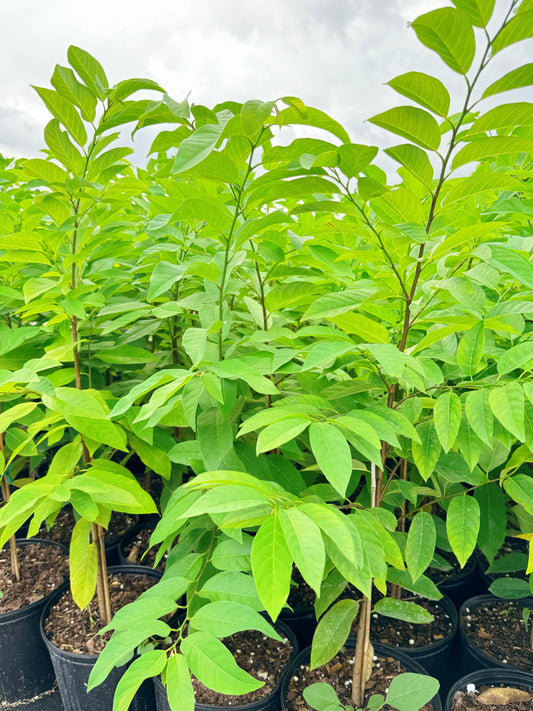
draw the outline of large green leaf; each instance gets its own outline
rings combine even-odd
[[[150,679],[159,675],[165,667],[167,662],[167,657],[166,650],[151,650],[144,653],[130,664],[118,682],[113,699],[113,706],[112,711],[128,711],[133,698],[141,685],[146,679]]]
[[[217,470],[221,464],[225,456],[232,450],[233,444],[233,433],[231,424],[229,420],[224,420],[222,412],[219,408],[211,408],[201,412],[198,418],[197,437],[200,450],[206,466],[206,470]]]
[[[264,609],[263,605],[258,595],[255,581],[252,576],[242,572],[232,571],[224,571],[209,578],[198,593],[202,597],[204,597],[212,601],[223,600],[230,600],[247,606],[255,610],[260,611]]]
[[[60,95],[80,108],[83,119],[90,122],[94,121],[95,117],[97,101],[96,96],[84,85],[77,80],[71,68],[56,65],[54,72],[51,78],[51,83]]]
[[[485,335],[483,322],[481,321],[462,336],[457,348],[457,363],[465,375],[470,378],[474,376],[480,368],[485,348]]]
[[[357,616],[359,608],[359,603],[351,599],[342,599],[335,603],[321,618],[313,636],[311,653],[310,668],[314,669],[328,663],[342,647],[350,634],[353,622]]]
[[[293,560],[305,580],[319,595],[326,561],[325,549],[320,530],[314,520],[297,508],[280,509],[279,517],[284,537]]]
[[[517,252],[507,246],[498,244],[491,244],[490,247],[492,257],[490,261],[500,270],[510,274],[521,284],[533,290],[533,265],[527,259]]]
[[[523,152],[527,152],[533,155],[533,141],[516,136],[488,136],[473,140],[457,152],[452,162],[452,166],[454,170],[459,167],[473,161],[481,161],[487,158],[493,158],[500,155],[513,155]]]
[[[533,126],[533,105],[528,102],[515,102],[517,103],[502,104],[488,111],[476,120],[469,131],[469,136],[490,131],[503,131],[507,132],[511,131],[517,126]]]
[[[79,145],[83,147],[87,141],[87,133],[83,122],[77,110],[72,103],[65,99],[62,95],[55,91],[50,89],[34,86],[34,88],[41,98],[50,112],[65,128],[70,135]]]
[[[444,85],[440,80],[432,76],[421,72],[411,71],[396,77],[388,82],[389,86],[399,93],[414,101],[425,108],[443,117],[447,116],[449,111],[450,99],[449,93]]]
[[[510,71],[487,87],[483,93],[481,98],[486,98],[498,93],[528,86],[533,85],[533,63],[528,63]]]
[[[471,23],[478,27],[485,27],[490,19],[494,10],[495,0],[452,0],[454,5],[460,10],[466,14]]]
[[[273,639],[281,640],[280,636],[261,614],[246,605],[226,600],[219,600],[204,605],[191,617],[189,625],[193,629],[207,632],[219,638],[226,637],[238,632],[249,630],[256,630]]]
[[[407,672],[394,677],[390,684],[386,699],[388,704],[400,711],[418,711],[429,701],[435,697],[439,689],[439,683],[437,679],[423,674],[418,674]]]
[[[94,95],[103,100],[105,97],[105,91],[108,87],[108,80],[102,67],[98,61],[87,52],[78,47],[72,45],[68,47],[67,56],[69,62],[85,85],[89,88]]]
[[[468,71],[474,58],[476,45],[474,33],[471,24],[463,13],[453,8],[445,7],[427,13],[418,17],[411,25],[415,31],[419,40],[430,49],[436,52],[447,66],[457,73],[464,74]]]
[[[533,341],[526,341],[517,344],[502,353],[497,363],[497,370],[500,375],[506,374],[516,369],[521,368],[530,369],[533,364]]]
[[[488,447],[492,446],[493,423],[493,415],[489,401],[489,391],[484,388],[467,393],[465,401],[465,413],[469,424],[481,441],[483,441]]]
[[[434,411],[434,421],[435,427],[438,437],[443,449],[446,453],[454,446],[460,426],[461,418],[461,403],[458,395],[450,389],[440,395],[435,402]]]
[[[181,142],[175,157],[172,169],[172,174],[177,174],[192,168],[206,158],[215,147],[227,123],[233,116],[230,111],[224,111],[217,115],[218,121],[216,124],[210,123],[202,125],[190,136]]]
[[[265,683],[255,679],[237,665],[233,655],[221,641],[207,632],[199,631],[188,635],[181,643],[181,649],[193,674],[206,686],[219,693],[237,695],[248,693],[262,687]]]
[[[474,491],[474,496],[478,503],[480,508],[480,526],[478,538],[478,544],[490,563],[493,561],[504,541],[506,532],[507,524],[506,497],[501,487],[500,487],[496,481],[483,486],[479,487]]]
[[[312,451],[320,468],[328,480],[342,496],[344,496],[352,473],[352,459],[350,447],[345,437],[337,427],[327,422],[313,422],[309,430],[309,438]]]
[[[405,554],[407,566],[412,578],[414,584],[430,564],[434,554],[436,539],[436,532],[434,520],[430,514],[426,512],[420,512],[413,517],[408,534]]]
[[[422,623],[428,623],[433,621],[434,617],[426,609],[415,603],[407,601],[394,599],[385,597],[377,601],[374,608],[377,613],[389,617],[417,624]]]
[[[46,126],[44,132],[44,138],[51,152],[51,156],[60,162],[66,169],[71,171],[76,175],[82,174],[85,164],[85,160],[79,151],[71,142],[66,132],[62,131],[60,123],[58,119],[52,119]]]
[[[409,140],[423,148],[433,150],[438,150],[441,141],[441,137],[438,125],[435,119],[430,114],[423,110],[416,107],[408,106],[400,106],[386,111],[369,119],[369,121],[393,133],[401,136]]]
[[[174,654],[168,660],[166,670],[166,682],[168,701],[172,711],[194,711],[195,701],[194,689],[192,683],[189,668],[186,660],[183,654]]]
[[[462,569],[474,550],[478,535],[480,524],[480,511],[478,502],[475,498],[465,493],[452,498],[447,511],[446,524],[448,539],[453,551],[457,558]]]
[[[504,480],[504,487],[507,493],[518,503],[525,508],[530,515],[533,515],[533,479],[527,475],[519,473],[510,478]]]
[[[241,127],[244,134],[250,138],[254,137],[263,126],[270,115],[275,105],[275,101],[263,102],[256,100],[249,100],[243,104],[240,115],[241,123]]]
[[[290,589],[290,583],[292,571],[292,558],[283,531],[279,516],[274,512],[261,525],[254,539],[251,554],[252,570],[259,596],[266,610],[272,619],[276,620],[287,599]]]
[[[278,448],[298,436],[302,431],[308,427],[311,421],[306,417],[291,417],[276,422],[269,425],[259,434],[257,441],[257,454]]]
[[[525,401],[523,389],[518,382],[510,382],[502,386],[491,389],[489,396],[489,404],[494,414],[504,427],[522,442],[525,440],[524,412]]]
[[[518,13],[506,24],[492,43],[492,53],[495,54],[505,48],[519,41],[529,38],[533,36],[533,10],[529,10]]]
[[[69,554],[70,574],[70,584],[72,597],[80,609],[84,609],[94,597],[97,580],[97,552],[96,543],[91,543],[90,539],[92,523],[80,517],[76,523],[72,532]]]
[[[385,149],[385,152],[402,165],[409,170],[412,175],[429,187],[433,179],[433,168],[429,159],[425,151],[418,147],[411,144],[403,144]]]
[[[413,441],[412,446],[412,453],[415,464],[424,480],[427,481],[433,472],[441,452],[441,446],[436,432],[432,422],[426,421],[418,425],[416,429],[420,442]]]

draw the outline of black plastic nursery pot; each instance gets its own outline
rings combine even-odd
[[[450,680],[449,674],[452,645],[458,629],[458,614],[454,604],[450,599],[445,596],[437,602],[444,608],[451,621],[452,627],[448,636],[429,645],[418,647],[398,647],[379,643],[381,647],[387,650],[391,656],[398,650],[421,665],[428,674],[437,678],[441,685],[441,698],[445,698],[445,694]]]
[[[520,578],[527,580],[526,574],[528,543],[527,541],[509,536],[505,538],[504,545],[510,546],[512,554],[522,553],[524,560],[524,568],[520,571],[505,573],[495,574],[487,572],[490,564],[480,549],[477,547],[474,555],[476,562],[477,572],[479,584],[479,592],[476,594],[482,594],[489,593],[490,586],[499,578],[504,577]],[[502,558],[508,557],[504,555]]]
[[[68,587],[68,583],[64,583],[59,588],[40,599],[18,610],[0,614],[0,701],[13,702],[32,697],[50,689],[55,681],[55,674],[45,645],[40,634],[39,625],[42,612],[51,599]],[[66,555],[68,550],[60,544],[40,539],[17,539],[17,546],[23,546],[36,542],[46,546],[52,546],[62,549]]]
[[[468,685],[473,684],[479,692],[481,686],[510,686],[516,688],[527,690],[533,690],[533,675],[524,671],[511,669],[500,668],[498,669],[486,669],[473,672],[456,681],[450,689],[446,700],[445,711],[452,711],[454,696],[459,691],[466,693]]]
[[[470,610],[475,609],[486,603],[501,602],[505,602],[504,598],[499,598],[490,594],[486,594],[473,597],[464,602],[459,611],[460,664],[464,673],[468,673],[484,669],[517,669],[515,667],[501,663],[497,658],[486,653],[473,644],[467,635],[462,623],[463,616],[467,614]],[[526,607],[533,608],[533,598],[524,598],[510,601]]]
[[[195,711],[216,711],[216,709],[223,709],[230,708],[234,711],[279,711],[282,686],[284,680],[293,660],[297,657],[298,647],[298,641],[295,635],[287,624],[278,619],[275,624],[276,628],[287,637],[293,646],[294,652],[285,670],[283,671],[277,684],[273,691],[262,699],[252,702],[239,705],[231,704],[231,706],[208,705],[200,703],[195,703]],[[167,695],[166,689],[159,677],[153,679],[154,683],[157,711],[171,711]]]
[[[65,711],[110,711],[113,706],[113,698],[116,687],[127,666],[115,668],[102,684],[87,693],[87,685],[90,674],[98,658],[98,654],[82,654],[69,652],[56,647],[47,637],[44,631],[45,622],[52,607],[66,590],[62,589],[53,596],[42,611],[40,625],[40,633],[51,659],[57,680]],[[153,711],[155,705],[153,685],[148,679],[139,689],[130,706],[130,711]],[[161,577],[161,572],[138,566],[116,566],[108,568],[108,574],[119,573],[130,575],[147,575],[157,579]]]
[[[472,555],[462,570],[442,580],[437,586],[440,592],[449,597],[458,609],[464,601],[481,592],[480,586],[479,575],[475,559]]]
[[[373,642],[374,654],[378,656],[383,656],[392,657],[401,663],[406,672],[422,674],[426,674],[425,670],[418,662],[408,655],[402,650]],[[298,654],[288,666],[281,683],[281,707],[282,711],[287,711],[287,695],[289,688],[290,681],[293,675],[301,666],[309,663],[311,651],[311,647],[308,647]],[[442,704],[438,694],[431,700],[433,707],[433,711],[442,711]],[[355,638],[349,638],[345,646],[347,650],[353,651],[355,644]]]

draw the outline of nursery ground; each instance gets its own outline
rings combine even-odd
[[[63,706],[58,688],[53,689],[30,699],[9,703],[0,701],[0,711],[63,711]]]

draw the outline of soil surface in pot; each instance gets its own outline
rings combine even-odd
[[[29,543],[18,547],[21,580],[17,582],[11,571],[10,554],[9,545],[0,551],[0,590],[3,594],[0,598],[0,614],[20,609],[41,599],[61,585],[69,576],[68,556],[58,547],[36,543]]]
[[[316,595],[312,588],[306,583],[301,574],[297,568],[293,568],[290,592],[287,602],[294,611],[304,608],[313,607],[316,599]]]
[[[225,639],[224,643],[233,654],[238,665],[257,679],[264,682],[264,686],[257,690],[247,694],[237,696],[223,694],[210,690],[193,677],[193,684],[196,702],[209,705],[230,706],[236,706],[258,701],[271,693],[280,682],[281,676],[293,652],[292,643],[281,635],[285,642],[276,641],[256,631],[247,631],[235,634]]]
[[[49,529],[43,524],[39,532],[38,537],[55,541],[67,546],[70,545],[71,536],[75,521],[74,515],[70,509],[62,509],[58,514],[53,524]],[[108,529],[104,533],[104,538],[106,542],[118,536],[122,535],[135,524],[135,519],[130,515],[120,512],[113,512],[110,520]]]
[[[52,607],[45,624],[45,632],[47,636],[55,646],[66,651],[87,654],[96,654],[101,652],[111,635],[111,631],[102,636],[97,634],[100,629],[105,626],[100,616],[96,596],[85,609],[80,610],[74,602],[70,590]],[[108,578],[112,609],[113,613],[133,601],[143,592],[154,585],[158,581],[153,577],[141,574],[137,575],[112,574]]]
[[[526,608],[517,601],[499,600],[492,602],[487,602],[475,608],[465,608],[461,620],[461,626],[472,644],[501,663],[516,667],[529,672],[533,669],[533,651],[531,647],[531,620],[525,625],[523,619],[523,612]]]
[[[459,574],[462,570],[455,556],[452,552],[444,551],[439,549],[435,551],[436,554],[434,559],[435,563],[438,563],[438,567],[434,566],[430,566],[426,572],[426,574],[436,585],[445,582],[454,576]]]
[[[391,646],[407,648],[413,648],[427,646],[444,639],[451,634],[453,626],[450,616],[439,602],[413,597],[404,597],[403,600],[414,602],[422,607],[435,617],[431,623],[415,624],[383,616],[373,612],[371,629],[372,639]]]
[[[306,703],[303,697],[303,691],[309,685],[316,682],[327,682],[333,685],[341,703],[352,705],[351,696],[353,666],[354,656],[344,648],[327,664],[311,671],[308,664],[302,665],[294,672],[290,681],[287,696],[287,711],[312,711],[311,707]],[[399,661],[391,657],[375,656],[372,674],[366,685],[365,704],[372,694],[380,693],[385,694],[393,678],[406,670]],[[433,711],[433,704],[429,702],[422,707],[421,711]],[[383,711],[394,711],[394,708],[387,704],[383,706]]]
[[[133,539],[124,546],[124,555],[129,564],[147,566],[153,568],[154,563],[158,552],[158,547],[149,548],[150,544],[150,537],[154,528],[143,528],[138,531]],[[165,562],[168,555],[166,552],[156,567],[156,569],[163,571],[165,566]]]
[[[533,703],[533,689],[526,690],[499,684],[498,686],[482,686],[476,691],[471,693],[459,691],[454,694],[451,711],[531,711]],[[517,701],[516,696],[524,698]],[[491,700],[498,701],[498,703],[491,703]],[[509,699],[507,703],[504,702]]]

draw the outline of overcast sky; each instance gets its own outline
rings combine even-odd
[[[398,141],[363,120],[392,106],[407,102],[383,84],[403,71],[416,70],[437,74],[459,98],[463,88],[462,79],[446,68],[437,56],[421,45],[407,24],[420,14],[449,3],[443,0],[135,0],[0,0],[2,47],[0,54],[1,97],[0,102],[0,152],[9,156],[35,156],[44,144],[42,134],[49,115],[30,85],[47,86],[56,63],[67,65],[66,51],[69,44],[76,44],[93,54],[103,65],[111,84],[134,76],[155,79],[178,101],[190,93],[190,101],[210,106],[221,100],[271,99],[293,94],[332,115],[348,129],[354,142],[385,144]],[[501,53],[491,70],[489,83],[521,62],[530,60],[532,44],[531,39]],[[151,137],[144,137],[137,133],[138,153],[145,153]],[[509,0],[497,0],[497,7],[507,8]],[[521,99],[529,98],[522,89]]]

